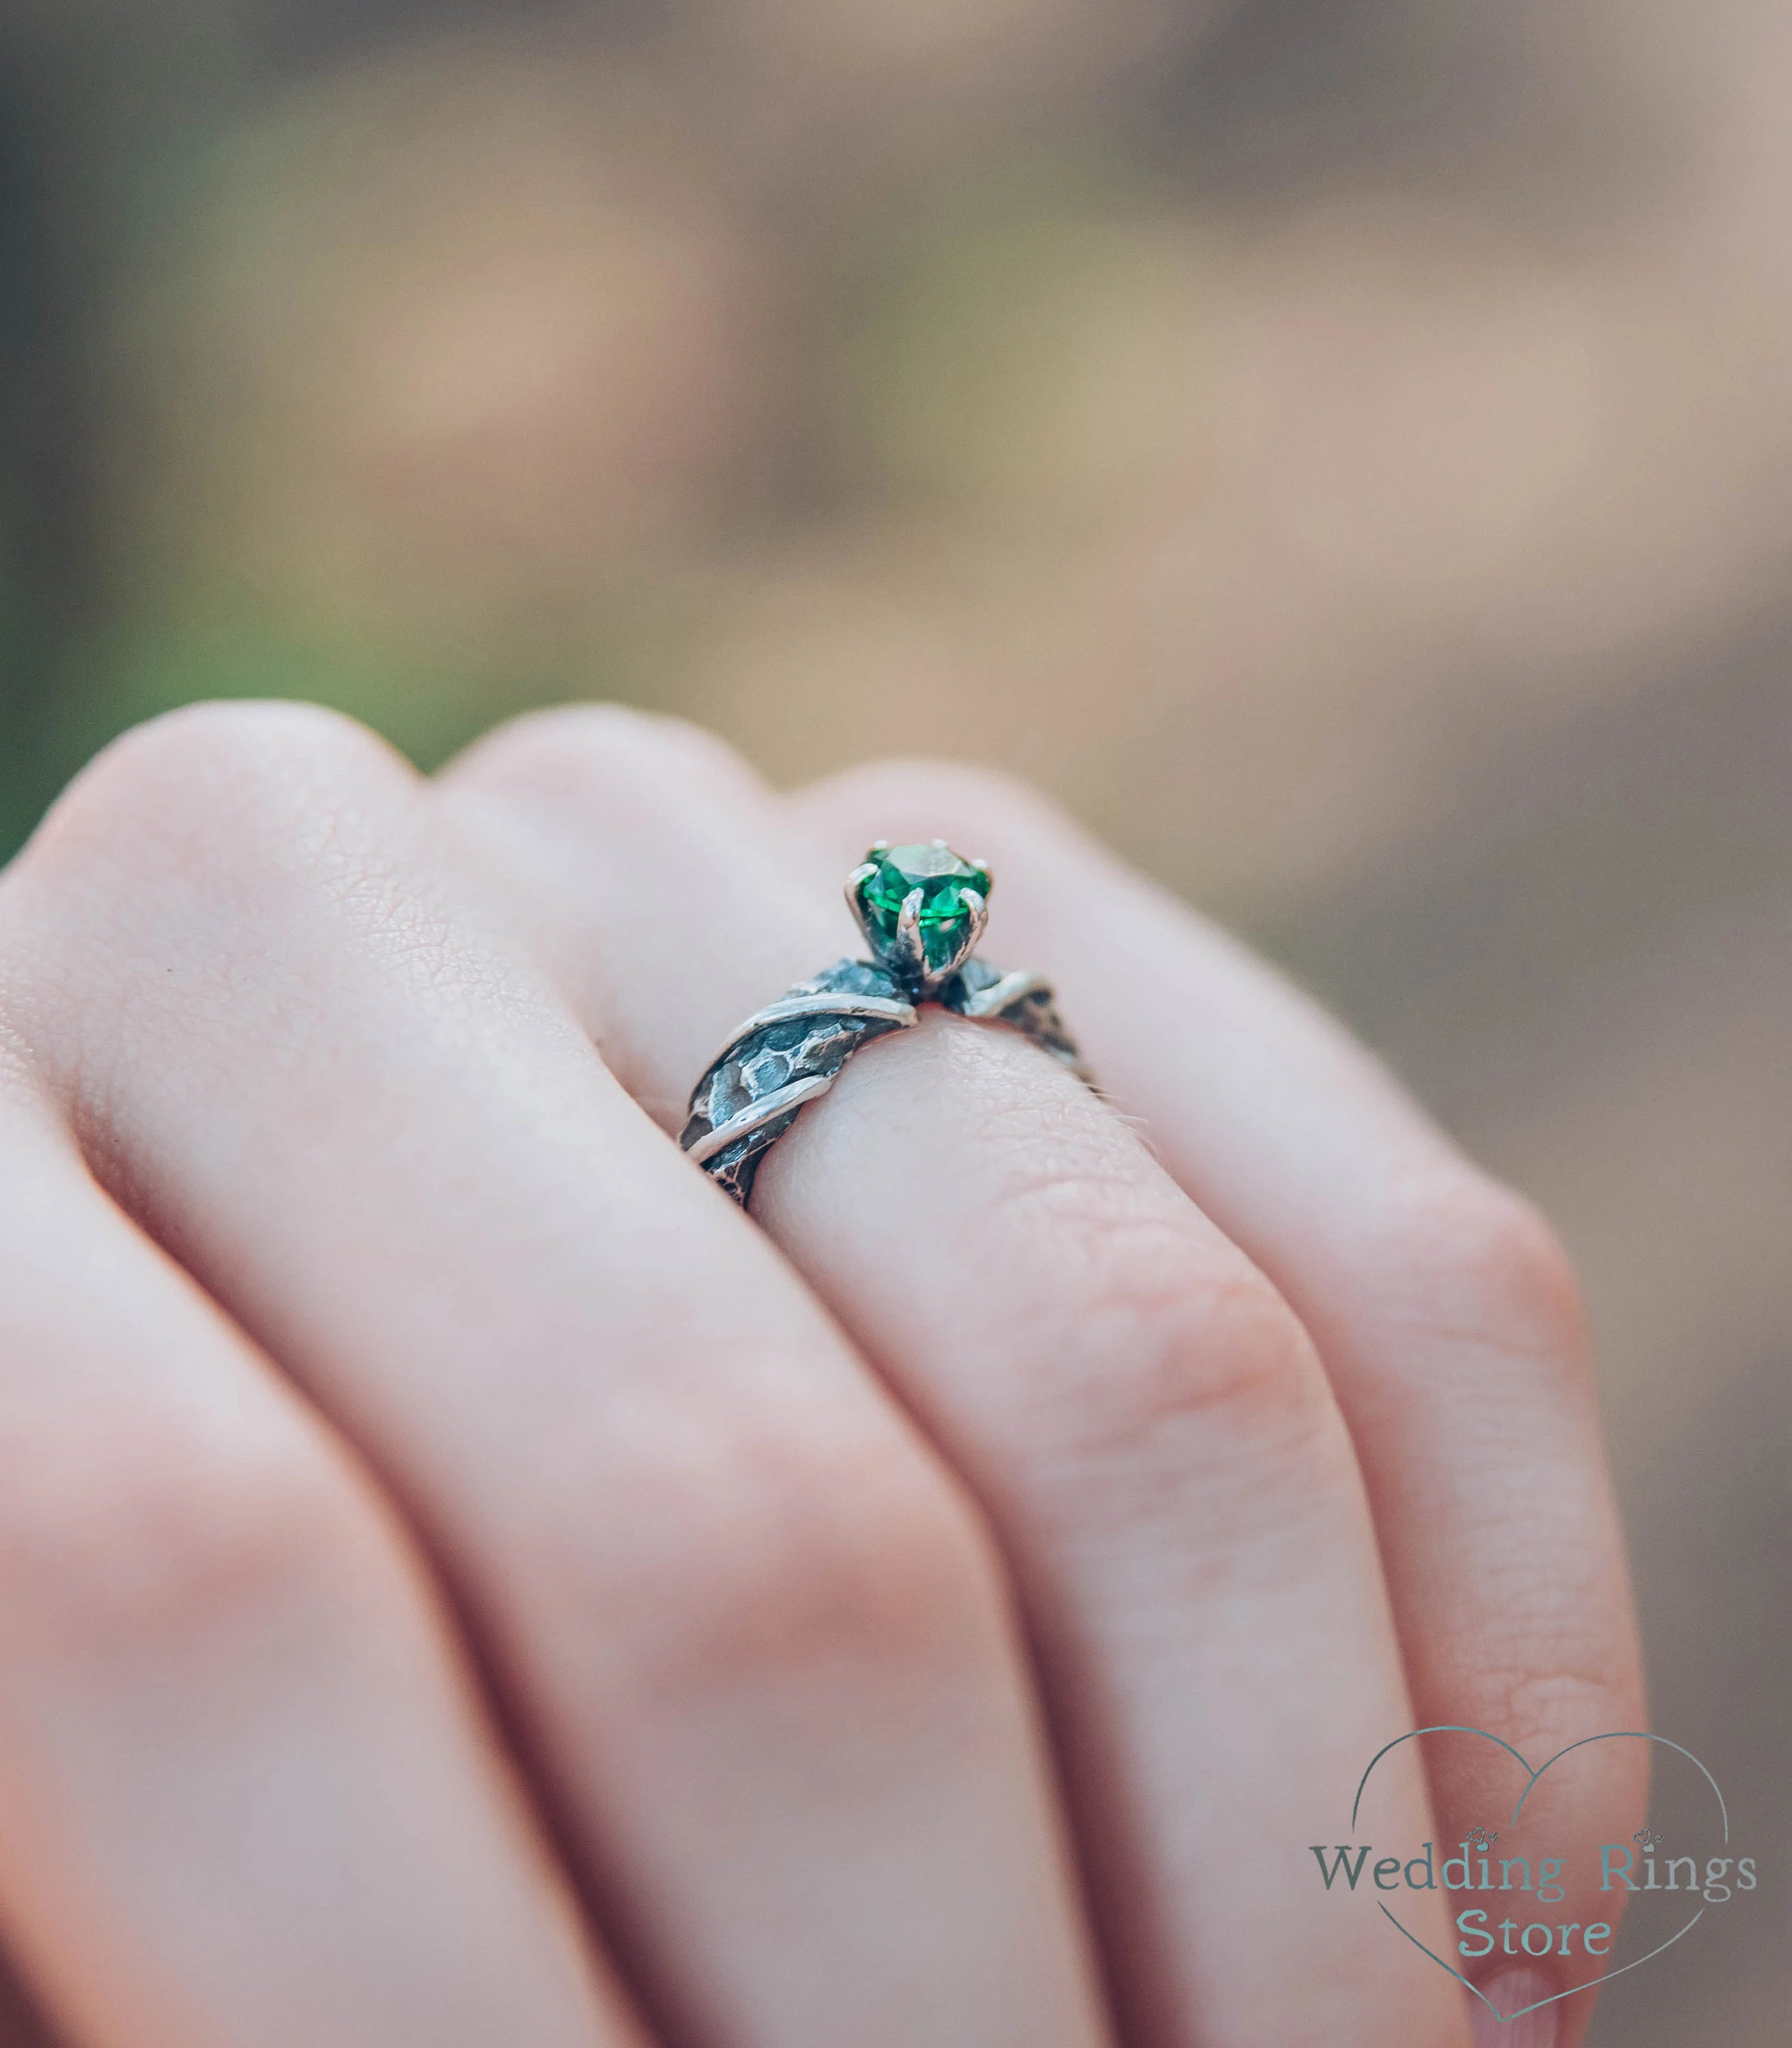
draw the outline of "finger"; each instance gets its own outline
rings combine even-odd
[[[60,2048],[51,2033],[41,2007],[21,1981],[13,1957],[0,1953],[0,2048]]]
[[[366,1480],[241,1338],[95,1188],[56,1121],[0,1072],[0,1925],[72,2048],[158,2048],[253,2041],[261,2048],[483,2048],[502,2038],[580,2048],[639,2042],[620,1999],[592,1965],[568,1890],[495,1749],[423,1574]]]
[[[768,1155],[754,1212],[883,1368],[977,1492],[1000,1536],[1026,1609],[1100,1905],[1128,2037],[1154,2047],[1454,2038],[1457,1994],[1446,1979],[1418,1980],[1289,1870],[1334,1820],[1336,1789],[1407,1715],[1361,1491],[1342,1426],[1302,1331],[1270,1288],[1158,1168],[1129,1130],[1056,1065],[1009,1031],[941,1018],[867,1049]],[[700,735],[628,716],[582,712],[526,721],[482,744],[450,778],[450,799],[483,821],[491,859],[507,848],[518,888],[618,1071],[668,1119],[731,1024],[841,950],[840,887],[792,852],[771,797]],[[1405,1820],[1422,1836],[1422,1799],[1412,1798]]]
[[[1644,1725],[1638,1646],[1581,1314],[1565,1260],[1531,1210],[1472,1169],[1344,1033],[1243,950],[1114,861],[1035,797],[969,771],[917,766],[864,771],[805,794],[796,808],[838,850],[860,844],[867,820],[923,816],[975,841],[999,866],[1003,946],[1053,976],[1105,1085],[1194,1197],[1273,1279],[1314,1336],[1351,1427],[1371,1499],[1419,1723],[1486,1728],[1538,1764],[1582,1736]],[[1626,1841],[1643,1814],[1647,1744],[1592,1745],[1539,1782],[1527,1827],[1596,1868],[1599,1841]],[[1487,1745],[1456,1742],[1433,1746],[1434,1796],[1445,1841],[1512,1805],[1510,1774]],[[1594,1891],[1542,1917],[1610,1921],[1613,1898]],[[1564,2040],[1584,2027],[1588,2000],[1558,2014]]]
[[[1092,2048],[1102,2025],[1005,1595],[986,1535],[960,1492],[760,1235],[710,1191],[606,1073],[570,1013],[443,894],[432,799],[370,737],[320,712],[220,707],[147,729],[90,770],[26,855],[14,930],[25,958],[17,1018],[129,1200],[242,1324],[324,1404],[378,1467],[440,1561],[604,1922],[669,2035],[697,2048],[1016,2042]]]

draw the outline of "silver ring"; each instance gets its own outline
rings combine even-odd
[[[1057,1013],[1052,987],[1040,975],[1024,971],[1005,973],[972,956],[987,925],[993,876],[987,862],[967,862],[940,839],[926,844],[875,844],[846,881],[846,898],[873,956],[868,962],[842,959],[748,1018],[735,1031],[694,1088],[681,1146],[744,1207],[762,1156],[791,1126],[802,1107],[828,1092],[852,1054],[872,1040],[916,1025],[921,1005],[931,1002],[973,1021],[999,1022],[1019,1031],[1092,1086],[1092,1077]]]

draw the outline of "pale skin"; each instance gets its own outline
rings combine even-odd
[[[1463,2048],[1472,2027],[1462,1987],[1323,1891],[1306,1845],[1341,1841],[1363,1766],[1394,1735],[1436,1723],[1487,1728],[1538,1761],[1587,1733],[1643,1726],[1635,1636],[1573,1278],[1534,1212],[1462,1158],[1343,1032],[1225,938],[1116,864],[1035,796],[968,770],[896,764],[786,797],[700,732],[622,712],[572,708],[505,727],[429,781],[347,721],[304,708],[236,705],[183,712],[128,737],[87,769],[0,882],[0,1936],[70,2048]],[[942,1015],[865,1050],[771,1154],[743,1216],[672,1142],[691,1083],[740,1018],[855,944],[839,882],[872,839],[934,836],[995,863],[989,953],[1049,972],[1106,1093],[1100,1098],[1013,1033]],[[1605,1744],[1533,1796],[1564,1837],[1623,1842],[1643,1818],[1645,1744]],[[1389,1771],[1377,1827],[1415,1846],[1476,1806],[1478,1766],[1410,1744]],[[1402,1917],[1447,1953],[1446,1905],[1420,1893]],[[1584,1996],[1553,2009],[1561,2042],[1584,2029]],[[1612,1918],[1571,1895],[1549,1918]]]

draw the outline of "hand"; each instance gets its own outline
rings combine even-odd
[[[86,772],[0,883],[0,1929],[72,2048],[1236,2048],[1466,2039],[1461,1989],[1321,1887],[1307,1844],[1340,1840],[1356,1778],[1389,1736],[1425,1723],[1475,1724],[1535,1754],[1639,1718],[1636,1650],[1573,1286],[1542,1226],[1460,1159],[1363,1053],[1270,975],[1022,793],[960,770],[879,769],[786,801],[700,734],[623,712],[568,711],[505,728],[432,784],[328,714],[246,705],[177,714],[124,740]],[[1049,970],[1113,1107],[1006,1030],[941,1016],[865,1051],[770,1154],[745,1218],[665,1136],[727,1027],[848,946],[838,879],[871,837],[935,835],[995,862],[997,956]],[[1640,1745],[1612,1744],[1553,1798],[1565,1832],[1621,1840],[1641,1817]],[[1475,1802],[1473,1767],[1409,1745],[1388,1824],[1415,1845]],[[1443,1904],[1407,1918],[1445,1949]],[[1576,2038],[1586,2000],[1546,2008]]]

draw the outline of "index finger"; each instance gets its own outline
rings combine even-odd
[[[1161,1158],[1204,1211],[1270,1276],[1314,1338],[1351,1431],[1371,1500],[1418,1725],[1484,1728],[1539,1765],[1581,1737],[1644,1726],[1639,1655],[1620,1532],[1609,1485],[1584,1321],[1571,1272],[1551,1233],[1527,1204],[1473,1168],[1342,1029],[1243,948],[1114,859],[1039,799],[998,778],[958,768],[898,763],[855,772],[793,799],[797,812],[844,858],[894,820],[913,817],[991,857],[998,870],[1003,954],[1049,973],[1109,1095],[1143,1121]],[[1647,1744],[1593,1744],[1537,1786],[1526,1833],[1580,1850],[1627,1838],[1643,1813]],[[1513,1803],[1493,1744],[1428,1744],[1434,1806],[1445,1844]],[[1584,1957],[1510,1961],[1498,1953],[1467,1974],[1510,1978],[1500,2009],[1511,2011],[1523,1975],[1546,1997],[1597,1973]],[[1591,2001],[1583,1996],[1550,2008],[1534,2030],[1539,2048],[1579,2038]],[[1612,1920],[1612,1897],[1594,1895],[1581,1919]],[[1572,1892],[1548,1917],[1568,1921],[1579,1903]]]

